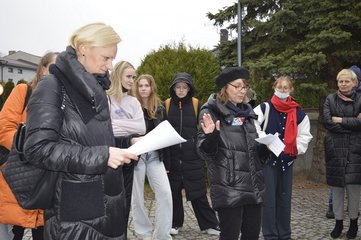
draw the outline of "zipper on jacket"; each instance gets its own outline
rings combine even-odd
[[[179,100],[178,107],[180,111],[180,127],[179,134],[181,137],[182,133],[183,117],[182,110],[182,102],[180,101]],[[179,144],[181,150],[182,147],[182,143]]]

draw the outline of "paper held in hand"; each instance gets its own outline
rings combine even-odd
[[[254,139],[259,143],[267,145],[268,148],[278,157],[280,153],[284,150],[285,145],[284,144],[278,137],[279,135],[277,131],[275,134],[267,134],[266,136]]]
[[[181,137],[166,119],[165,121],[161,122],[158,126],[151,131],[130,147],[124,150],[133,153],[137,155],[140,155],[144,153],[160,149],[167,147],[187,141]]]

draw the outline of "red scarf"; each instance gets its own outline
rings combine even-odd
[[[289,96],[285,102],[280,100],[277,96],[272,96],[271,101],[275,108],[278,112],[287,113],[287,117],[284,136],[284,142],[285,146],[284,151],[287,154],[291,156],[297,157],[298,153],[297,148],[296,138],[298,133],[297,118],[297,113],[296,109],[301,107],[299,104],[292,100],[293,99]]]

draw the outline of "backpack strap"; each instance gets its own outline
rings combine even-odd
[[[193,97],[192,96],[192,101],[194,109],[195,117],[197,120],[198,118],[198,110],[199,100],[197,98]]]
[[[165,105],[166,115],[168,116],[169,109],[170,107],[171,98],[167,98],[165,101]]]
[[[262,130],[265,131],[268,124],[269,113],[270,111],[270,107],[268,102],[263,103],[265,104],[265,107],[264,118],[263,126]]]
[[[22,113],[23,113],[29,101],[30,97],[32,93],[31,85],[30,87],[28,84],[26,84],[27,88],[26,96],[25,99],[23,108]]]
[[[197,120],[198,114],[198,110],[199,100],[197,98],[193,97],[192,96],[192,100],[195,116]],[[170,106],[171,98],[169,98],[165,100],[165,105],[166,115],[168,115],[169,110]]]

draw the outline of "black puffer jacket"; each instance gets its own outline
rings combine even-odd
[[[170,157],[165,164],[169,171],[169,178],[171,186],[171,189],[176,189],[176,187],[172,187],[172,185],[178,186],[179,182],[182,182],[186,192],[187,199],[190,201],[206,195],[206,189],[205,180],[203,172],[203,162],[197,154],[196,147],[197,125],[198,122],[195,115],[192,99],[194,92],[194,88],[191,76],[187,73],[178,73],[171,83],[170,90],[171,101],[167,116],[167,119],[174,128],[187,142],[169,147]],[[190,89],[186,97],[180,99],[177,97],[173,88],[177,82],[183,82],[187,83]],[[198,104],[199,109],[201,104]]]
[[[250,105],[247,105],[251,110],[249,118],[240,126],[231,126],[233,115],[229,109],[217,99],[216,94],[212,94],[205,105],[201,109],[200,117],[206,113],[210,113],[214,121],[220,120],[220,131],[215,131],[211,134],[205,135],[201,128],[198,133],[198,140],[197,144],[200,155],[208,161],[208,175],[211,186],[211,194],[212,204],[215,209],[220,208],[229,208],[252,204],[259,204],[263,202],[265,190],[264,180],[262,171],[264,160],[269,153],[266,147],[254,141],[258,136],[254,123],[257,118]]]
[[[327,130],[325,138],[325,150],[326,176],[327,184],[332,186],[343,187],[347,184],[361,184],[361,118],[356,117],[361,113],[361,94],[356,92],[351,96],[353,102],[344,101],[338,97],[337,93],[330,94],[326,99],[324,106],[324,110],[323,114],[324,120],[324,125]],[[332,116],[342,117],[342,124],[336,124],[332,122]]]
[[[107,239],[118,240],[125,239],[124,232],[125,206],[123,178],[121,168],[114,170],[108,167],[109,147],[114,145],[114,141],[107,99],[104,91],[94,76],[86,72],[82,65],[77,61],[74,49],[68,46],[67,51],[57,55],[56,67],[53,67],[50,75],[40,82],[28,105],[27,132],[28,136],[25,144],[26,158],[31,159],[32,163],[44,168],[59,172],[59,177],[54,194],[55,201],[53,208],[45,211],[45,238],[51,240],[79,239],[86,240],[103,240]],[[61,140],[66,139],[74,144],[72,144]],[[62,76],[57,78],[54,74]]]

